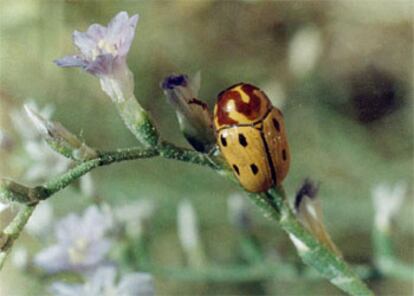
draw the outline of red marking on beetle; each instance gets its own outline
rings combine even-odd
[[[236,101],[241,101],[241,97],[239,93],[235,91],[228,91],[221,93],[218,99],[217,106],[217,112],[216,117],[217,115],[218,123],[221,125],[228,125],[237,124],[238,122],[230,117],[226,107],[229,102],[231,101],[238,102]]]
[[[252,121],[256,119],[260,116],[261,106],[262,99],[256,95],[254,91],[261,91],[256,87],[249,84],[242,84],[241,89],[249,98],[249,102],[244,102],[239,91],[233,89],[241,84],[237,84],[231,88],[224,91],[219,94],[217,105],[217,113],[218,123],[221,125],[226,125],[237,124],[238,122],[231,118],[230,118],[227,105],[233,100],[235,107],[235,111],[245,116]]]
[[[194,104],[202,107],[203,110],[207,110],[207,105],[206,103],[195,98],[193,98],[189,100],[188,103],[189,104]]]

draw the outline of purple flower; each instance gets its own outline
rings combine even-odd
[[[81,217],[75,214],[71,214],[56,224],[55,233],[58,242],[37,254],[34,260],[34,264],[44,269],[49,273],[53,273],[67,270],[78,271],[84,271],[95,267],[102,262],[109,250],[112,242],[104,236],[112,224],[112,217],[105,213],[103,213],[95,206],[91,206],[85,210],[85,214]]]
[[[83,285],[69,284],[59,282],[52,284],[51,291],[54,295],[61,296],[107,296],[111,295],[124,296],[150,296],[154,295],[154,288],[151,275],[147,273],[131,273],[121,277],[119,283],[116,283],[116,271],[114,267],[100,267]]]
[[[136,27],[138,20],[138,15],[134,15],[130,18],[126,12],[120,12],[111,20],[107,27],[97,24],[92,24],[85,33],[76,31],[73,34],[73,42],[80,51],[80,55],[67,56],[55,61],[58,66],[65,67],[80,67],[92,74],[99,76],[111,75],[116,71],[118,67],[122,67],[125,63],[126,57],[134,37]]]

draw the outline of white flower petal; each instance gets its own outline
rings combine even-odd
[[[248,205],[242,195],[238,194],[233,194],[229,196],[227,201],[228,209],[228,215],[230,222],[236,227],[241,230],[248,230],[251,226],[252,223],[249,211]]]
[[[30,234],[38,236],[42,236],[49,232],[52,224],[53,214],[53,209],[49,201],[42,201],[36,208],[25,227],[25,230],[29,232]]]
[[[53,283],[50,289],[50,292],[54,294],[52,295],[59,296],[86,296],[83,292],[83,287],[80,285],[75,285],[58,282],[54,283]]]
[[[192,205],[188,200],[184,200],[179,203],[178,208],[178,235],[182,246],[185,251],[190,251],[197,247],[199,236],[198,238],[199,233],[196,215],[195,211]]]
[[[95,287],[95,290],[100,290],[111,289],[113,288],[115,284],[116,274],[116,269],[113,267],[100,267],[94,274],[91,278],[90,282],[90,286]]]
[[[5,210],[10,207],[10,205],[5,203],[0,202],[0,214]]]
[[[391,221],[397,214],[401,206],[406,195],[407,188],[405,183],[400,183],[392,187],[388,186],[384,184],[379,184],[375,186],[372,190],[372,197],[375,210],[375,223],[376,227],[383,231],[388,231],[390,226]]]
[[[289,66],[291,70],[294,74],[298,76],[302,76],[308,73],[313,69],[322,53],[322,38],[321,34],[317,28],[308,26],[302,29],[294,35],[292,39],[289,44],[289,54],[288,58],[289,62]]]
[[[78,234],[83,225],[80,222],[80,218],[78,215],[74,214],[70,214],[58,222],[55,227],[55,234],[59,243],[62,244],[69,244],[78,237]]]
[[[14,266],[19,269],[23,269],[27,266],[29,258],[27,257],[29,257],[27,249],[23,247],[18,247],[20,248],[13,249],[12,252],[12,256],[11,260]]]
[[[37,254],[34,259],[34,264],[39,267],[40,267],[49,273],[53,273],[61,271],[69,268],[69,266],[67,254],[67,250],[63,246],[59,245],[54,245],[50,247]]]
[[[133,273],[123,277],[118,287],[117,291],[119,296],[150,296],[155,295],[153,280],[151,275],[147,273]]]
[[[84,32],[74,31],[72,37],[73,35],[73,41],[76,46],[86,58],[91,59],[92,59],[93,55],[93,50],[95,50],[97,46],[97,40],[96,40],[91,36],[87,33]]]
[[[107,28],[99,24],[92,24],[88,29],[86,33],[89,37],[91,39],[95,42],[95,44],[104,38],[107,33]]]

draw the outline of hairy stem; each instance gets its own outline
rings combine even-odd
[[[225,176],[226,169],[220,158],[215,158],[208,155],[192,150],[178,147],[168,142],[158,141],[158,137],[155,129],[149,121],[144,121],[149,125],[147,129],[139,129],[134,122],[126,122],[130,129],[134,130],[137,137],[146,144],[147,148],[136,148],[122,149],[110,152],[99,152],[97,158],[83,161],[67,172],[43,185],[27,189],[30,194],[25,198],[21,196],[26,190],[8,190],[7,186],[0,188],[0,196],[28,204],[16,217],[10,225],[2,232],[1,237],[6,237],[6,242],[0,249],[0,265],[4,260],[8,251],[20,233],[34,209],[36,202],[48,198],[88,172],[97,167],[111,164],[115,162],[160,156],[166,158],[187,162],[212,168]],[[328,279],[336,286],[352,295],[372,295],[372,293],[343,260],[328,250],[302,226],[291,210],[287,202],[282,187],[265,193],[255,194],[250,194],[252,201],[263,210],[266,216],[279,223],[283,230],[289,234],[292,240],[300,243],[303,248],[298,248],[298,252],[303,261],[314,268],[323,276]],[[124,121],[130,121],[127,116]],[[7,185],[12,183],[3,183]]]
[[[217,165],[207,155],[191,150],[174,146],[174,145],[165,142],[155,149],[149,148],[130,148],[107,152],[99,152],[99,156],[95,159],[87,160],[80,163],[65,173],[51,180],[45,184],[31,188],[25,186],[8,180],[1,183],[0,193],[0,197],[9,201],[15,201],[25,204],[23,208],[9,225],[0,235],[0,270],[10,249],[22,230],[38,202],[46,199],[66,187],[74,181],[97,167],[111,164],[117,162],[145,158],[149,158],[161,155],[167,158],[188,162],[213,168],[217,168]]]
[[[314,268],[324,277],[330,280],[330,282],[342,290],[352,295],[374,295],[368,288],[341,258],[337,256],[320,243],[315,237],[310,234],[298,220],[291,210],[282,187],[279,188],[270,190],[266,193],[260,195],[263,201],[259,201],[257,195],[251,195],[252,201],[262,209],[267,217],[279,223],[281,227],[290,237],[294,241],[298,251],[299,255],[304,262]]]
[[[0,250],[0,271],[4,264],[6,258],[14,243],[19,236],[34,210],[36,206],[34,205],[26,206],[28,205],[23,205],[22,209],[20,209],[18,213],[14,218],[10,224],[4,229],[0,235],[2,243]]]

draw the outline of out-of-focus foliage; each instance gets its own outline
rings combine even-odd
[[[370,239],[374,215],[370,195],[373,187],[380,183],[407,182],[408,196],[393,234],[397,257],[413,265],[414,259],[412,251],[414,239],[412,216],[413,208],[413,98],[413,5],[408,1],[391,2],[317,1],[136,1],[4,1],[0,4],[0,176],[22,178],[33,164],[9,115],[31,97],[42,106],[52,102],[56,109],[54,117],[92,146],[108,149],[136,145],[135,139],[124,126],[95,79],[77,70],[62,70],[51,63],[55,59],[72,52],[71,33],[75,28],[83,32],[91,22],[105,23],[121,9],[141,17],[128,59],[129,65],[135,76],[136,95],[140,102],[150,113],[165,138],[178,144],[187,145],[179,130],[174,111],[166,101],[159,84],[165,76],[174,73],[202,73],[200,96],[212,107],[219,92],[230,85],[242,81],[256,84],[264,90],[278,107],[282,107],[285,116],[292,157],[292,167],[284,185],[290,197],[305,177],[320,181],[320,193],[327,226],[334,240],[350,263],[369,263],[373,257]],[[157,214],[147,225],[149,258],[138,260],[128,267],[138,270],[150,262],[159,266],[178,266],[186,264],[175,226],[178,202],[184,198],[190,200],[197,212],[204,251],[216,264],[237,263],[238,233],[226,218],[227,197],[239,188],[206,169],[161,159],[152,159],[126,163],[93,172],[97,194],[93,200],[103,200],[114,207],[125,205],[139,199],[149,199],[155,203]],[[305,281],[294,282],[276,279],[243,283],[216,283],[169,280],[155,277],[157,294],[340,294],[334,287],[323,281]],[[266,254],[277,254],[277,258],[296,264],[298,259],[286,236],[258,213],[254,212],[252,229]],[[41,295],[49,283],[19,270],[9,262],[0,275],[0,295]],[[76,187],[71,187],[51,198],[55,216],[62,217],[69,212],[79,212],[93,201],[79,192]],[[412,283],[393,279],[382,279],[368,283],[379,294],[410,294]],[[37,240],[28,234],[22,236],[17,245],[36,252],[52,242]],[[142,258],[136,253],[132,258]]]

